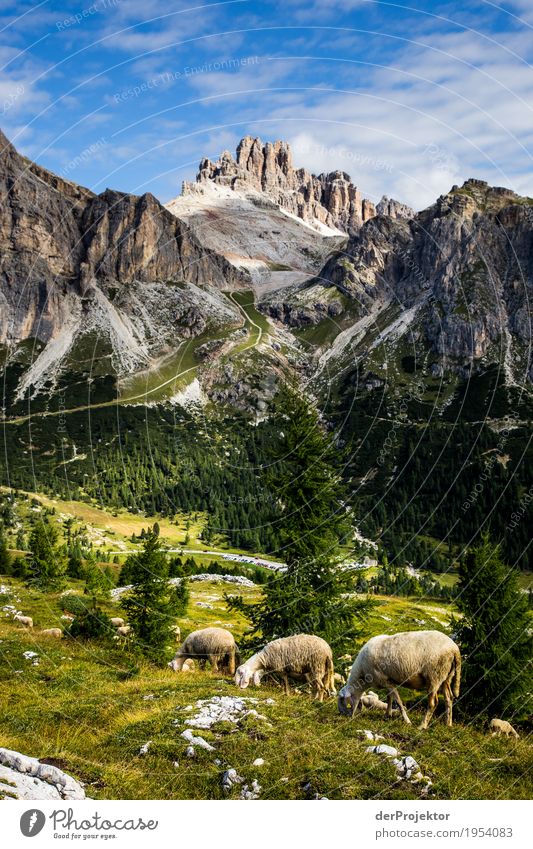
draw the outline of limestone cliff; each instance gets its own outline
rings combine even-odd
[[[263,143],[261,139],[245,136],[238,145],[235,160],[230,152],[224,151],[215,163],[206,158],[201,161],[196,183],[210,182],[243,192],[249,189],[263,193],[282,208],[309,223],[318,223],[345,233],[356,232],[363,223],[378,214],[394,217],[412,217],[415,212],[403,204],[384,197],[377,207],[370,200],[363,198],[359,189],[352,183],[349,175],[342,171],[334,171],[328,174],[313,175],[304,168],[294,168],[291,149],[288,143],[281,141]],[[194,184],[183,183],[183,195],[192,192]]]

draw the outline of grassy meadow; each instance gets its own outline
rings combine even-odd
[[[429,798],[530,798],[533,790],[531,778],[532,750],[525,733],[518,742],[488,736],[483,724],[444,726],[440,712],[426,733],[416,729],[424,707],[418,694],[405,690],[405,698],[414,726],[406,726],[399,719],[385,720],[380,712],[366,711],[351,720],[339,715],[333,698],[320,705],[303,692],[285,697],[275,684],[238,692],[232,680],[199,670],[179,675],[137,659],[127,649],[112,642],[60,640],[40,635],[41,629],[64,625],[60,593],[46,594],[28,588],[14,578],[2,579],[1,607],[11,603],[35,620],[33,630],[24,629],[2,611],[0,621],[0,703],[3,720],[0,732],[0,745],[51,761],[85,783],[87,795],[93,798],[224,798],[221,779],[226,768],[233,767],[249,784],[255,777],[262,787],[261,799],[304,799],[316,794],[332,799],[374,798],[420,799],[423,786],[398,779],[389,759],[365,752],[368,742],[360,732],[366,729],[380,734],[403,755],[412,754],[431,783]],[[199,699],[208,699],[216,695],[241,695],[259,700],[250,705],[266,718],[247,717],[236,726],[224,721],[208,731],[194,730],[215,747],[214,753],[197,748],[195,758],[186,757],[187,742],[180,736]],[[445,627],[450,611],[445,607],[416,599],[380,598],[368,626],[368,634],[414,627]],[[227,612],[222,593],[233,585],[193,582],[187,614],[178,621],[183,633],[212,623],[230,627],[238,639],[245,625],[238,615]],[[256,597],[259,588],[238,588],[246,598]],[[106,612],[121,615],[118,602],[108,602]],[[36,664],[22,655],[26,651],[37,652]],[[70,581],[70,590],[81,591],[81,583]],[[140,755],[140,748],[150,740],[149,752]],[[252,766],[257,757],[264,760],[262,767]],[[239,796],[236,788],[229,797]]]

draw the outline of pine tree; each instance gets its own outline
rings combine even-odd
[[[8,575],[11,574],[11,557],[8,551],[7,541],[2,528],[0,526],[0,574]]]
[[[133,630],[137,646],[146,656],[155,661],[163,660],[166,645],[172,644],[174,637],[172,629],[174,618],[185,611],[188,599],[188,591],[183,580],[176,588],[168,583],[169,568],[167,558],[161,551],[159,538],[150,531],[145,536],[142,551],[131,555],[127,558],[124,568],[134,586],[121,603]]]
[[[63,585],[67,564],[66,557],[58,545],[59,535],[57,530],[54,526],[43,520],[38,520],[31,533],[29,545],[31,553],[29,568],[29,581],[43,589],[58,589]]]
[[[354,598],[356,574],[339,566],[342,544],[351,539],[352,533],[350,515],[344,502],[344,492],[337,466],[336,454],[315,410],[293,389],[283,389],[279,397],[279,407],[282,413],[282,430],[272,454],[271,471],[267,479],[269,489],[279,501],[280,515],[278,530],[281,543],[280,552],[288,568],[272,576],[264,586],[262,599],[254,604],[246,604],[241,597],[226,597],[229,607],[240,611],[251,622],[246,641],[251,648],[278,637],[299,633],[311,633],[321,636],[329,642],[335,653],[341,655],[349,646],[353,651],[353,641],[372,602]]]
[[[464,658],[460,702],[460,708],[474,715],[485,712],[491,715],[511,714],[522,711],[524,695],[532,689],[532,669],[531,664],[533,641],[528,632],[530,625],[526,595],[520,590],[516,573],[502,563],[499,546],[490,543],[485,535],[478,546],[468,551],[465,559],[460,562],[457,606],[464,618],[458,623],[457,638]]]
[[[94,558],[90,557],[85,563],[83,567],[83,575],[85,582],[84,592],[94,597],[102,598],[109,597],[111,587],[107,578],[102,570],[97,564]]]

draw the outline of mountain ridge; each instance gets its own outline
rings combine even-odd
[[[238,144],[235,158],[226,149],[215,163],[207,158],[201,160],[195,183],[183,182],[182,195],[192,194],[201,184],[212,183],[242,192],[251,189],[270,197],[276,204],[319,230],[323,227],[349,234],[358,230],[363,223],[376,215],[385,214],[395,217],[414,217],[414,210],[402,203],[384,196],[377,205],[365,198],[346,172],[338,170],[316,176],[304,168],[294,168],[290,144],[281,140],[263,143],[259,137],[245,136]]]

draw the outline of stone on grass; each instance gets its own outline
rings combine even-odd
[[[24,755],[16,751],[0,748],[0,795],[7,799],[36,800],[80,800],[86,798],[82,785],[69,775],[53,765],[40,763],[38,759]]]
[[[244,779],[237,772],[234,768],[230,768],[225,771],[222,777],[222,786],[225,792],[230,792],[234,786],[238,785],[243,783]]]
[[[192,746],[196,746],[203,749],[207,751],[215,751],[215,747],[208,743],[204,738],[199,736],[195,737],[190,729],[188,729],[182,732],[181,737],[185,739]]]
[[[380,744],[376,746],[370,746],[366,748],[366,752],[389,757],[398,757],[398,750],[391,746],[384,744]]]

